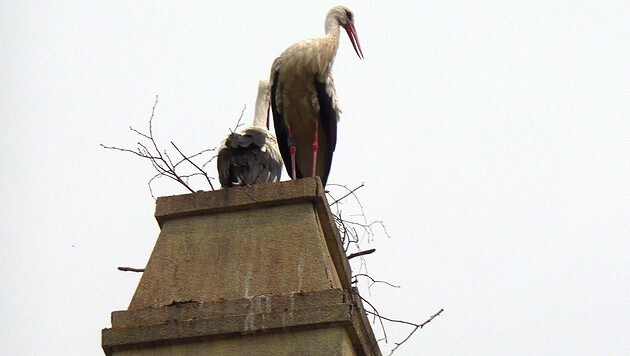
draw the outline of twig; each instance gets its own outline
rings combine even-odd
[[[415,327],[411,332],[405,339],[398,343],[395,343],[396,345],[391,351],[389,355],[392,355],[396,349],[397,349],[413,335],[418,329],[422,329],[425,325],[432,321],[435,317],[439,316],[444,310],[445,309],[441,309],[424,322],[420,324],[415,325]]]
[[[360,273],[358,274],[353,275],[353,277],[365,277],[371,280],[372,282],[370,286],[376,283],[381,283],[386,284],[394,288],[400,288],[400,286],[392,284],[386,281],[376,280],[367,274]]]
[[[252,201],[258,203],[259,201],[251,195],[248,191],[248,189],[251,187],[249,186],[238,186]]]
[[[347,191],[343,196],[337,199],[330,192],[326,192],[334,203],[330,205],[336,209],[336,213],[333,213],[336,225],[340,233],[344,251],[348,253],[351,245],[355,245],[358,250],[362,250],[362,246],[358,243],[367,236],[370,242],[376,234],[373,228],[373,224],[380,224],[384,227],[381,222],[373,222],[368,224],[360,200],[355,192],[366,185],[363,183],[353,189],[351,189],[344,185],[332,184],[328,186],[337,186],[341,187]],[[364,223],[346,220],[343,218],[340,203],[351,194],[362,211],[359,215],[363,217]],[[357,255],[351,255],[350,258],[357,257],[361,257],[361,263],[358,270],[367,272],[367,267],[365,259],[362,253]],[[360,227],[362,236],[359,236],[359,229]],[[387,231],[383,229],[386,234],[387,236]]]
[[[155,199],[152,186],[152,182],[157,178],[165,176],[182,184],[189,192],[194,193],[195,191],[189,184],[190,178],[199,175],[203,175],[206,179],[211,189],[214,189],[211,179],[203,169],[207,163],[211,162],[216,156],[213,157],[200,168],[192,159],[206,152],[213,151],[216,149],[206,149],[190,156],[184,155],[180,149],[171,141],[172,145],[183,158],[175,163],[171,158],[167,150],[161,150],[158,145],[153,134],[152,121],[155,116],[156,109],[158,102],[158,96],[156,95],[149,120],[148,134],[134,128],[130,126],[129,129],[143,138],[149,140],[150,144],[146,145],[141,142],[137,142],[137,148],[134,150],[105,145],[101,144],[101,147],[131,153],[142,158],[148,159],[153,167],[158,173],[149,180],[148,184],[151,196]],[[184,162],[189,162],[199,173],[180,174],[177,170],[178,166]],[[242,118],[245,107],[244,107],[238,122],[236,126],[240,125],[240,119]]]
[[[331,194],[327,192],[332,202],[330,206],[337,210],[334,215],[335,223],[339,230],[341,237],[344,249],[346,253],[351,245],[357,246],[358,250],[362,250],[360,242],[367,236],[368,242],[372,240],[376,234],[376,230],[375,225],[380,225],[385,235],[391,239],[385,225],[382,221],[373,221],[369,223],[365,215],[365,212],[360,200],[355,192],[364,186],[364,182],[360,185],[352,190],[345,185],[331,184],[327,186],[339,186],[346,190],[342,196],[337,199]],[[384,336],[379,341],[384,340],[388,342],[384,321],[412,326],[413,330],[400,342],[396,343],[392,353],[405,342],[410,339],[415,332],[420,329],[443,311],[442,309],[428,320],[421,324],[417,324],[409,321],[393,319],[381,315],[374,305],[353,290],[353,291],[371,310],[363,310],[368,314],[373,316],[373,323],[375,323],[377,318]],[[353,196],[360,209],[360,214],[352,215],[362,217],[357,221],[345,220],[341,210],[341,203],[349,196]],[[366,272],[353,275],[353,283],[358,283],[358,277],[363,277],[367,278],[372,282],[368,286],[368,291],[371,286],[376,283],[383,283],[395,288],[401,287],[385,281],[376,280],[367,274],[367,268],[365,258],[362,257],[359,271],[365,270]],[[348,255],[348,259],[373,253],[376,249],[370,249]],[[362,231],[362,237],[358,234]]]
[[[241,121],[243,117],[244,112],[246,108],[246,105],[244,105],[234,130],[230,130],[233,132],[235,132],[239,127],[243,125],[241,122]]]
[[[143,137],[148,138],[146,139],[150,139],[152,138],[147,135],[134,128],[131,126],[129,126],[129,129],[134,132]],[[157,97],[156,99],[156,105],[157,103]],[[155,105],[153,109],[154,111],[155,107]]]
[[[361,185],[351,190],[346,194],[340,198],[335,200],[333,203],[329,204],[331,206],[338,203],[340,201],[352,194],[353,194],[359,189],[365,186],[363,182]]]
[[[381,314],[368,311],[369,310],[365,310],[366,313],[373,315],[385,320],[392,322],[410,325],[413,326],[417,326],[419,325],[408,321],[392,319],[381,315]]]
[[[153,191],[151,184],[153,180],[154,180],[161,177],[162,175],[163,174],[159,173],[155,175],[148,181],[148,185],[151,197],[155,200],[157,200],[157,199],[154,194]]]
[[[133,150],[115,147],[113,146],[107,146],[103,144],[98,144],[102,147],[106,149],[118,150],[119,151],[132,153],[143,158],[157,158],[155,157],[151,157]]]
[[[373,309],[375,313],[370,313],[376,316],[374,317],[378,316],[380,325],[383,332],[385,342],[387,343],[387,336],[386,331],[379,312],[378,311],[371,303],[360,295],[357,291],[353,289],[354,294],[358,296],[362,301],[366,303]],[[365,312],[370,312],[368,311],[364,309]]]
[[[206,165],[210,164],[216,157],[217,159],[217,155],[215,155],[211,157],[210,160],[209,160],[202,165],[202,169],[205,169]],[[215,148],[211,149],[210,150],[210,151],[214,151],[217,149]]]
[[[376,249],[374,248],[366,250],[350,254],[347,258],[350,259],[357,257],[374,253]]]
[[[185,161],[186,161],[186,159],[191,159],[196,157],[202,154],[207,152],[211,152],[215,151],[215,148],[211,148],[213,149],[205,149],[197,153],[190,156],[188,156],[184,159],[180,160],[176,165],[176,166],[181,163]]]
[[[391,238],[383,222],[381,221],[374,221],[368,224],[366,223],[362,223],[348,220],[344,220],[345,223],[359,226],[363,228],[367,231],[368,231],[370,235],[374,235],[374,233],[372,227],[375,223],[381,226],[385,234],[388,238]]]
[[[190,159],[190,158],[183,154],[179,148],[171,141],[171,143],[173,146],[180,154],[183,158],[184,159],[193,165],[196,169],[200,171],[206,179],[210,186],[213,191],[214,189],[214,188],[210,179],[206,173],[198,166],[193,162]]]
[[[130,272],[144,272],[145,270],[144,268],[140,268],[124,267],[118,267],[117,269],[121,271]]]
[[[353,191],[355,191],[360,188],[356,188],[353,190],[344,185],[335,184],[329,183],[328,186],[337,186],[342,187],[348,191],[350,192],[350,193],[355,199],[360,208],[361,212],[361,214],[360,215],[364,217],[365,220],[365,215],[363,207],[358,197]],[[367,224],[367,221],[364,222]],[[361,184],[364,185],[364,183]]]
[[[154,147],[158,153],[160,152],[159,148],[158,148],[153,136],[152,129],[152,121],[154,117],[155,113],[155,109],[158,103],[158,95],[156,95],[155,101],[153,106],[152,109],[151,115],[149,119],[149,135],[148,135],[154,146]]]

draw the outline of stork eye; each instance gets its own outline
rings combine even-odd
[[[346,17],[348,21],[349,22],[353,22],[353,15],[350,11],[346,10],[345,11]]]

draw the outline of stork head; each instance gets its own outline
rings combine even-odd
[[[360,58],[364,58],[362,52],[358,37],[356,30],[354,26],[354,15],[351,10],[343,6],[334,6],[328,13],[326,19],[326,31],[327,33],[332,26],[339,26],[343,27],[346,31],[355,51]]]

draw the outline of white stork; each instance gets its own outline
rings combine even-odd
[[[255,115],[253,125],[229,134],[221,144],[218,152],[217,167],[222,188],[230,187],[234,185],[250,185],[268,182],[277,182],[281,176],[283,163],[276,139],[272,133],[266,128],[270,100],[269,83],[266,79],[259,82],[258,92],[255,107]]]
[[[274,62],[271,69],[271,106],[274,118],[274,125],[280,149],[287,171],[293,179],[318,175],[325,186],[329,174],[334,150],[336,145],[337,127],[340,111],[337,101],[331,70],[339,44],[340,26],[345,29],[359,58],[364,58],[354,25],[354,16],[350,10],[342,6],[336,6],[329,10],[325,22],[326,36],[298,42],[287,48]]]

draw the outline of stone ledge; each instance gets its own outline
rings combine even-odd
[[[150,307],[136,310],[114,311],[111,318],[113,328],[125,328],[160,324],[172,322],[185,321],[252,314],[269,313],[281,313],[288,310],[298,311],[317,308],[322,305],[331,305],[347,303],[349,296],[347,292],[337,289],[300,293],[295,293],[287,295],[262,295],[249,298],[230,300],[222,300],[210,302],[182,301],[175,301],[170,305],[163,307]]]
[[[349,293],[339,290],[324,291],[280,296],[260,296],[249,299],[229,300],[206,303],[185,302],[162,308],[148,308],[134,311],[116,312],[112,315],[112,328],[102,330],[102,343],[105,353],[110,356],[113,352],[137,348],[141,348],[225,338],[238,335],[264,334],[341,326],[345,328],[358,354],[369,355],[380,355],[380,351],[372,335],[370,325],[364,325],[367,321],[357,303],[352,301]]]
[[[323,197],[323,188],[319,178],[306,178],[293,181],[260,184],[247,187],[236,187],[211,191],[201,191],[196,193],[162,197],[157,198],[155,217],[161,227],[164,221],[174,218],[234,211],[312,201],[317,197]]]

